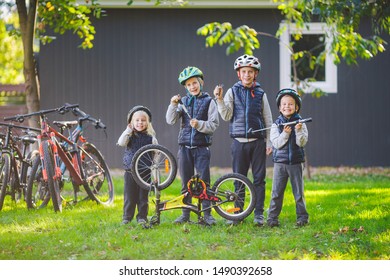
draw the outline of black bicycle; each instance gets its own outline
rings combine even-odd
[[[0,135],[1,150],[0,155],[0,210],[2,210],[6,196],[10,196],[11,200],[18,203],[21,199],[25,200],[26,196],[28,175],[31,173],[32,162],[39,157],[38,151],[34,151],[30,152],[29,149],[37,140],[36,134],[40,130],[34,128],[16,125],[8,123],[0,123],[0,127],[5,127],[5,133]]]

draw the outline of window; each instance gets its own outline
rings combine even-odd
[[[280,88],[292,87],[293,83],[293,70],[291,58],[292,53],[287,46],[290,46],[290,43],[294,42],[294,52],[302,51],[311,49],[316,56],[323,51],[326,47],[330,45],[330,41],[328,36],[326,36],[327,30],[326,24],[322,23],[307,23],[308,28],[301,30],[302,37],[299,41],[295,41],[293,34],[298,33],[298,29],[293,25],[288,25],[282,22],[281,27],[286,29],[281,36],[280,49]],[[312,82],[307,82],[307,85],[302,87],[305,93],[310,93],[314,91],[314,89],[320,89],[327,93],[337,93],[337,67],[333,62],[333,57],[329,54],[327,54],[325,60],[324,66],[311,70],[308,64],[309,60],[304,58],[300,59],[296,66],[298,79],[308,81],[311,77],[316,80]]]

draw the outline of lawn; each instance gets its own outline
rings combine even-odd
[[[133,222],[126,226],[121,225],[123,198],[123,180],[121,175],[115,175],[115,204],[110,207],[104,207],[92,202],[83,202],[74,206],[69,204],[64,209],[62,213],[55,213],[50,205],[47,209],[28,211],[24,203],[13,204],[7,200],[3,209],[0,213],[0,259],[5,260],[186,260],[390,260],[390,173],[388,169],[378,172],[368,171],[361,169],[347,169],[341,170],[325,169],[320,172],[313,172],[311,179],[305,179],[305,191],[308,211],[310,215],[310,224],[301,228],[295,227],[295,206],[290,186],[287,188],[283,209],[280,218],[281,226],[277,228],[253,227],[253,214],[242,223],[235,226],[227,226],[222,218],[213,213],[217,221],[217,226],[207,227],[194,224],[174,225],[173,220],[180,215],[180,210],[162,212],[161,224],[150,229],[144,229]],[[163,199],[179,195],[180,183],[177,179],[174,184],[162,192]],[[272,181],[267,177],[266,209],[268,208]],[[153,214],[153,205],[151,201],[149,215]]]

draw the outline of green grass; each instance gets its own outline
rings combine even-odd
[[[280,219],[281,226],[277,228],[261,227],[253,227],[253,214],[242,223],[236,226],[227,226],[224,220],[214,213],[218,223],[212,227],[206,227],[195,224],[174,225],[172,221],[180,215],[180,209],[163,212],[161,216],[161,224],[150,229],[143,229],[134,222],[125,226],[121,225],[123,201],[123,181],[120,176],[115,178],[116,197],[114,206],[104,207],[92,202],[85,202],[72,206],[67,204],[62,213],[55,213],[51,207],[33,211],[28,211],[23,203],[11,203],[8,198],[0,215],[0,260],[29,260],[33,259],[54,260],[74,259],[79,260],[151,260],[155,259],[168,260],[206,260],[210,259],[243,260],[302,260],[369,260],[390,259],[389,247],[390,243],[390,177],[379,175],[316,175],[310,180],[305,179],[305,191],[308,211],[310,215],[310,224],[302,228],[295,228],[295,206],[290,186],[288,186]],[[179,180],[162,192],[163,199],[179,195]],[[268,208],[272,181],[267,179],[266,209]],[[153,214],[153,203],[151,203],[149,215]]]

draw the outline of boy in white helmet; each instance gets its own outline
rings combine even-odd
[[[250,55],[244,55],[237,58],[234,64],[239,80],[227,91],[224,99],[222,87],[218,86],[214,89],[214,94],[217,102],[218,110],[223,120],[230,121],[229,129],[229,133],[233,140],[232,147],[233,171],[246,176],[251,165],[254,180],[253,183],[256,189],[256,204],[254,212],[254,222],[256,226],[264,226],[264,220],[265,183],[266,167],[266,155],[272,154],[272,147],[269,135],[269,130],[265,131],[252,132],[263,128],[270,127],[273,121],[270,106],[266,94],[256,79],[261,68],[258,58]],[[235,223],[228,220],[228,223]]]

